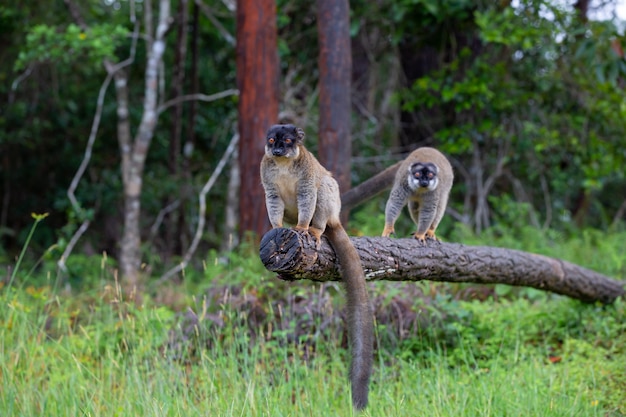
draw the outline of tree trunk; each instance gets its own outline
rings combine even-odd
[[[318,155],[321,163],[333,173],[339,184],[342,193],[350,189],[351,177],[351,139],[350,135],[351,113],[351,73],[352,69],[349,12],[349,0],[317,0],[317,14],[319,46],[318,66],[320,75],[319,80],[319,140]]]
[[[115,73],[115,87],[117,106],[117,136],[121,161],[121,166],[122,182],[125,188],[129,181],[131,162],[132,136],[129,116],[130,114],[129,103],[128,76],[126,70],[121,70]],[[120,260],[120,265],[122,265],[121,257],[125,246],[121,245],[117,254],[116,258]],[[131,204],[125,197],[124,202],[124,213],[127,213],[127,206]],[[130,237],[129,239],[127,249],[132,245],[139,245],[139,242],[130,242]],[[126,223],[126,216],[124,216],[124,223]]]
[[[377,237],[350,238],[359,253],[367,280],[415,281],[428,280],[462,283],[499,284],[531,287],[564,295],[587,302],[611,303],[624,294],[624,284],[600,274],[562,260],[515,250],[492,247],[468,246],[452,243],[429,242],[424,246],[414,239],[397,239]],[[281,279],[290,280],[308,279],[318,281],[341,280],[335,253],[324,238],[321,247],[318,251],[315,242],[310,236],[291,229],[271,229],[261,240],[260,257],[267,269],[278,274]]]
[[[170,95],[171,99],[176,99],[184,94],[185,66],[187,51],[188,11],[188,0],[178,0],[177,19],[176,18],[177,33],[173,74]],[[163,262],[168,265],[171,255],[183,253],[178,236],[183,232],[179,229],[180,223],[180,213],[184,211],[184,206],[182,199],[184,195],[183,187],[180,187],[178,196],[171,194],[166,197],[164,207],[170,206],[176,199],[180,199],[179,208],[170,212],[166,217],[165,228],[165,238],[163,256]],[[181,101],[172,106],[171,118],[168,166],[170,178],[176,182],[180,182],[181,154],[181,142],[183,122],[183,102]]]
[[[237,0],[237,39],[236,54],[237,82],[240,93],[238,112],[240,141],[239,146],[239,163],[241,168],[240,195],[240,233],[253,230],[259,236],[270,227],[264,203],[264,192],[261,185],[259,165],[264,153],[264,142],[265,134],[270,125],[276,123],[278,116],[278,60],[277,49],[276,4],[274,0]]]
[[[165,41],[164,37],[170,24],[170,0],[159,0],[159,20],[154,41],[150,43],[151,47],[148,51],[147,63],[145,73],[145,92],[142,117],[138,132],[132,147],[130,161],[123,174],[124,188],[124,229],[121,244],[121,251],[119,259],[121,273],[124,283],[129,286],[135,286],[139,283],[140,253],[140,215],[141,211],[140,200],[142,185],[142,178],[147,155],[157,121],[157,99],[158,71],[165,49]]]
[[[577,0],[573,6],[577,13],[580,20],[585,23],[588,21],[588,11],[590,3],[590,1],[588,0]]]
[[[220,252],[231,252],[239,243],[239,239],[237,233],[238,207],[240,184],[240,175],[239,164],[237,163],[238,155],[238,151],[235,150],[231,162],[225,211],[224,228],[222,242],[220,246]]]
[[[191,235],[188,229],[187,211],[186,209],[192,201],[193,193],[191,161],[195,147],[196,139],[195,125],[196,126],[198,104],[196,100],[191,100],[189,103],[188,121],[183,148],[182,171],[182,178],[183,182],[181,186],[180,196],[179,225],[179,243],[183,253],[187,251],[191,240]],[[197,2],[194,2],[192,10],[190,47],[191,63],[190,73],[191,85],[191,95],[197,95],[200,91],[200,81],[198,68],[199,52],[198,40],[199,34],[199,8]]]

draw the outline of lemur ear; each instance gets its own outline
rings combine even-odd
[[[303,129],[299,128],[296,128],[297,137],[299,141],[303,141],[305,137],[305,133],[304,133]]]

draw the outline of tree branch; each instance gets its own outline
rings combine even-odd
[[[172,202],[162,209],[159,212],[153,224],[150,229],[150,236],[149,240],[154,240],[158,232],[159,228],[163,222],[165,216],[175,210],[180,206],[180,200],[177,199]]]
[[[100,88],[97,99],[96,110],[92,124],[91,130],[87,142],[83,159],[79,167],[72,180],[67,192],[68,198],[77,213],[82,213],[81,209],[75,195],[75,191],[90,161],[92,151],[98,132],[103,109],[105,95],[111,80],[117,72],[127,66],[131,65],[134,61],[136,46],[137,32],[138,28],[136,25],[132,43],[130,57],[123,61],[116,64],[105,61],[104,64],[107,70],[107,75]]]
[[[21,74],[12,82],[8,100],[9,105],[13,104],[13,103],[15,99],[15,94],[18,87],[21,82],[29,76],[32,72],[34,65],[32,62],[24,71],[22,74]]]
[[[157,109],[157,113],[158,115],[172,106],[183,102],[196,100],[199,101],[211,102],[223,98],[234,95],[239,95],[239,91],[236,89],[228,89],[223,91],[209,95],[203,94],[193,94],[183,95],[167,101],[159,106]]]
[[[225,152],[208,181],[205,184],[199,195],[199,210],[198,217],[199,219],[195,235],[191,244],[188,250],[185,254],[180,264],[168,271],[159,278],[158,282],[159,284],[170,278],[179,272],[180,272],[187,266],[197,247],[204,230],[206,211],[206,196],[212,188],[226,163],[234,151],[239,140],[239,134],[235,132]]]
[[[624,199],[620,206],[615,214],[610,227],[614,229],[617,225],[619,221],[624,215],[626,212],[626,199]]]
[[[96,110],[82,161],[73,178],[67,191],[67,196],[71,203],[72,207],[79,215],[83,215],[83,210],[76,197],[75,192],[82,177],[90,161],[94,144],[96,139],[103,110],[104,101],[105,95],[112,78],[121,70],[134,62],[139,26],[135,22],[130,52],[130,56],[125,60],[113,65],[108,59],[103,63],[107,71],[107,75],[100,88],[96,103]],[[66,266],[65,262],[69,257],[78,241],[88,228],[90,224],[90,219],[84,219],[81,225],[70,240],[57,264],[62,271],[66,271]],[[83,30],[89,30],[81,16],[76,5],[70,0],[65,0],[73,17],[80,23]]]
[[[196,4],[207,18],[208,18],[225,40],[226,42],[232,46],[235,46],[236,42],[235,37],[231,34],[228,31],[219,21],[213,14],[210,8],[206,5],[200,0],[195,0]]]
[[[598,273],[562,260],[511,249],[433,242],[423,245],[413,238],[397,239],[377,237],[350,238],[360,255],[367,280],[414,281],[426,280],[459,283],[502,284],[531,287],[560,294],[586,302],[610,303],[625,293],[624,284]],[[316,243],[309,235],[300,233],[293,229],[271,229],[263,236],[260,247],[260,257],[266,268],[279,274],[280,279],[291,280],[337,281],[341,279],[334,251],[324,237],[320,250],[316,250]]]

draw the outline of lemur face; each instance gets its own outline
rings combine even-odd
[[[274,125],[267,131],[265,151],[266,155],[270,157],[296,158],[299,154],[299,150],[298,143],[302,142],[304,135],[303,131],[293,125]]]
[[[425,163],[417,162],[410,166],[408,179],[409,185],[412,190],[422,189],[433,190],[438,186],[438,169],[436,165],[432,163]]]

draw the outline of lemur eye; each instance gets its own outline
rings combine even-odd
[[[421,173],[419,172],[415,172],[414,176],[415,178],[419,178],[421,177]]]
[[[273,138],[269,138],[268,141],[269,144],[273,144],[275,141],[275,139]]]
[[[292,139],[287,138],[285,141],[285,143],[289,145],[290,144],[292,143]]]
[[[434,174],[431,172],[428,173],[428,178],[431,179],[434,177]]]

